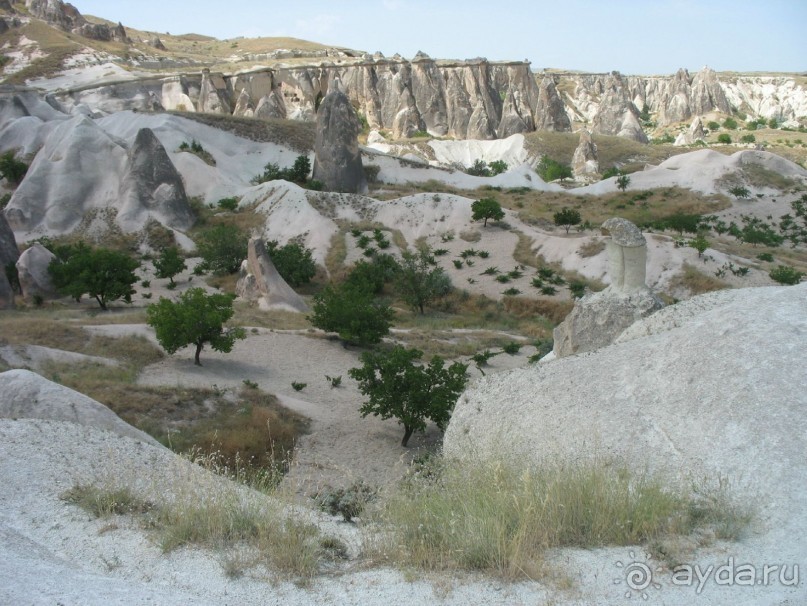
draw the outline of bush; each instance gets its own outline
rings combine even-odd
[[[623,174],[617,177],[616,182],[617,188],[624,192],[627,188],[630,183],[631,179],[628,175]]]
[[[602,177],[603,180],[622,174],[620,170],[615,166],[613,166],[603,172]]]
[[[470,175],[474,176],[487,177],[491,176],[491,172],[486,163],[486,162],[478,158],[471,166],[467,168],[465,172]]]
[[[350,523],[354,517],[360,516],[368,503],[374,500],[376,496],[376,491],[360,480],[349,487],[326,491],[317,495],[316,499],[321,509],[332,515],[341,515],[344,521]]]
[[[294,381],[296,382],[291,383],[292,388],[297,392],[299,392],[303,390],[307,385],[307,383]]]
[[[514,355],[518,354],[522,346],[521,344],[515,341],[511,341],[502,346],[502,351],[509,355]]]
[[[222,224],[202,232],[197,240],[197,249],[203,260],[203,269],[211,271],[217,274],[232,274],[238,271],[242,262],[247,257],[248,240],[247,235],[234,225]]]
[[[483,198],[473,202],[471,207],[472,211],[472,218],[474,221],[483,220],[483,226],[486,226],[488,218],[498,221],[504,218],[505,214],[499,202],[492,198]]]
[[[774,262],[774,258],[772,254],[768,253],[761,253],[757,255],[757,259],[768,262]]]
[[[374,254],[370,261],[361,260],[356,263],[348,275],[345,281],[349,286],[361,289],[376,295],[383,291],[385,284],[392,282],[395,278],[400,267],[396,259],[392,256],[388,254]]]
[[[750,197],[751,193],[746,187],[742,186],[732,186],[728,191],[734,196],[739,199],[746,199]]]
[[[10,183],[16,186],[20,184],[27,173],[28,165],[22,161],[17,159],[13,151],[8,151],[0,156],[0,175]]]
[[[424,248],[416,253],[404,252],[394,281],[396,292],[411,307],[423,314],[425,306],[436,299],[447,295],[451,290],[451,282],[449,277],[441,267],[435,267],[431,264],[433,259],[428,248]]]
[[[491,176],[495,176],[503,173],[507,171],[509,167],[507,163],[501,160],[497,160],[490,163],[489,166]]]
[[[76,245],[57,248],[61,254],[47,267],[57,290],[78,300],[85,294],[95,298],[102,309],[106,310],[109,302],[122,299],[127,303],[131,303],[131,296],[135,292],[132,286],[139,280],[134,272],[140,267],[140,262],[123,253],[103,248],[93,249],[80,242]]]
[[[224,329],[223,326],[233,315],[232,303],[236,296],[229,294],[217,294],[207,295],[203,288],[192,288],[181,294],[176,302],[161,297],[158,303],[149,305],[147,309],[147,323],[154,328],[158,342],[170,355],[186,345],[196,345],[194,363],[201,367],[200,356],[204,344],[209,343],[215,351],[227,353],[231,351],[235,341],[246,337],[245,331],[241,328]]]
[[[296,242],[291,242],[281,247],[276,240],[266,242],[267,252],[281,277],[292,287],[298,287],[309,283],[316,273],[316,266],[312,257],[313,251]]]
[[[718,122],[714,121],[709,121],[707,124],[707,128],[711,131],[715,131],[719,129],[720,128],[720,124]]]
[[[363,346],[367,346],[379,343],[384,336],[388,334],[394,315],[393,310],[387,305],[376,300],[370,291],[361,286],[356,286],[347,282],[337,286],[329,285],[322,292],[315,295],[312,308],[313,312],[309,319],[314,326],[325,331],[337,333],[341,339],[347,343]]]
[[[250,182],[255,185],[274,180],[285,180],[305,185],[308,184],[310,189],[322,189],[320,182],[308,181],[308,176],[311,171],[311,165],[310,161],[306,155],[299,155],[296,159],[292,167],[287,169],[281,169],[277,163],[270,162],[265,165],[263,173],[253,178]],[[318,183],[319,187],[315,187]]]
[[[733,130],[737,129],[738,125],[737,121],[731,117],[727,117],[724,121],[722,126],[728,130]]]
[[[586,286],[583,282],[573,281],[569,283],[569,288],[573,298],[582,298],[585,294]]]
[[[768,127],[771,129],[777,129],[779,125],[779,124],[778,120],[774,117],[773,117],[769,119],[768,123]]]
[[[726,133],[720,133],[722,134],[718,135],[717,142],[723,144],[731,144],[732,140],[730,136]]]
[[[741,142],[747,144],[755,143],[756,140],[754,135],[752,134],[746,134],[741,137]]]
[[[803,273],[790,266],[780,265],[769,272],[770,278],[783,285],[794,285],[799,283],[804,275]]]
[[[580,224],[582,220],[581,214],[577,210],[569,208],[565,208],[553,214],[554,225],[565,228],[567,235],[572,226]]]
[[[157,278],[168,278],[171,285],[174,285],[173,277],[179,273],[186,269],[186,265],[179,253],[177,247],[170,247],[162,250],[159,258],[153,262]]]
[[[565,164],[562,164],[546,156],[543,156],[536,169],[536,171],[544,182],[548,182],[560,179],[562,181],[573,176],[571,167]]]
[[[348,375],[359,383],[359,391],[370,399],[359,408],[362,417],[372,414],[384,419],[395,418],[404,426],[404,434],[401,444],[405,448],[414,431],[424,431],[428,420],[433,421],[440,430],[444,430],[450,418],[455,402],[464,389],[467,379],[467,365],[456,362],[447,367],[442,357],[434,356],[428,366],[416,365],[415,361],[420,359],[424,353],[419,350],[397,346],[388,351],[366,352],[361,355],[362,366],[348,370]]]
[[[233,212],[238,208],[239,200],[235,197],[229,197],[220,199],[217,204],[220,209]]]

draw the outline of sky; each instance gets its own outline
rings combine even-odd
[[[490,60],[531,60],[533,69],[554,68],[595,72],[617,71],[639,75],[670,74],[683,67],[695,72],[706,65],[720,71],[756,71],[807,72],[807,0],[506,0],[342,0],[338,2],[319,0],[147,0],[71,0],[80,11],[145,31],[176,34],[195,33],[226,39],[239,37],[286,36],[392,56],[396,52],[409,59],[421,50],[435,59],[464,59],[484,56]]]

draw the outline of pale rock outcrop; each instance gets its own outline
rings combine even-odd
[[[125,422],[104,405],[78,392],[48,380],[32,371],[20,369],[0,373],[0,392],[3,396],[0,400],[0,418],[27,419],[42,419],[71,422],[80,425],[105,430],[162,448],[155,439]]]
[[[117,202],[120,176],[125,168],[127,156],[124,142],[108,134],[87,116],[76,116],[60,122],[52,129],[28,170],[26,177],[14,193],[5,211],[9,224],[16,233],[62,234],[74,231],[89,213],[108,208]]]
[[[788,553],[794,562],[803,560],[803,538],[807,522],[804,509],[807,421],[802,350],[807,332],[807,284],[785,287],[743,288],[695,297],[667,308],[680,317],[669,328],[582,356],[574,356],[481,378],[458,399],[444,438],[444,455],[453,458],[543,466],[600,461],[643,474],[660,475],[668,486],[692,487],[693,480],[707,478],[712,487],[730,485],[732,502],[755,513],[749,538],[731,544],[738,561],[751,561]],[[774,602],[798,600],[803,590],[794,586],[788,596],[775,597]],[[739,592],[721,597],[720,603],[746,602]],[[679,313],[690,306],[701,308],[690,314]],[[691,597],[682,596],[680,604],[691,603]],[[711,300],[709,305],[700,304],[703,297]]]
[[[338,90],[328,94],[321,103],[318,114],[315,148],[315,159],[313,169],[313,178],[324,183],[327,190],[348,193],[362,193],[368,190],[357,139],[360,129],[358,118],[346,95]]]
[[[562,99],[558,92],[555,81],[552,77],[547,75],[542,78],[539,88],[539,94],[535,110],[535,128],[538,130],[544,130],[562,132],[566,132],[571,131],[571,123]]]
[[[583,177],[590,177],[599,173],[599,166],[597,148],[591,137],[591,133],[585,129],[581,131],[579,143],[573,155],[571,164],[574,175],[578,178]]]
[[[278,272],[266,250],[263,238],[250,238],[248,249],[248,257],[242,264],[238,281],[236,285],[236,294],[249,301],[257,301],[261,309],[279,308],[302,313],[309,312],[308,307],[304,301],[288,284]]]
[[[707,67],[705,67],[694,76],[692,83],[692,89],[690,94],[691,110],[693,115],[703,115],[711,111],[718,111],[727,114],[731,114],[731,107],[728,101],[715,71]]]
[[[638,118],[639,112],[635,106],[625,82],[619,73],[613,72],[605,84],[605,90],[598,110],[592,121],[592,131],[599,134],[621,136],[643,143],[647,143],[648,139],[642,128]]]
[[[689,74],[686,69],[681,68],[667,84],[664,94],[663,104],[660,113],[660,123],[667,124],[681,122],[689,119],[692,114],[692,109],[689,97],[691,89],[691,82]]]
[[[608,271],[611,283],[604,291],[588,295],[579,300],[564,321],[554,329],[554,353],[557,358],[595,350],[611,344],[630,325],[662,308],[664,303],[646,287],[646,241],[640,230],[628,220],[613,218],[603,223],[603,234],[611,237],[605,242],[608,258]]]
[[[202,77],[197,108],[199,112],[210,113],[219,113],[230,114],[231,110],[225,95],[220,93],[226,90],[226,85],[223,78],[220,74],[211,75],[209,68],[202,71]]]
[[[46,300],[58,296],[47,268],[57,257],[38,242],[23,251],[16,263],[20,285],[24,299],[28,302],[32,302],[37,295]]]
[[[115,41],[125,43],[129,42],[125,29],[119,22],[117,26],[111,27],[105,24],[97,24],[89,23],[72,4],[62,2],[62,0],[26,0],[26,5],[31,14],[35,17],[44,20],[49,24],[62,30],[100,41]]]
[[[165,110],[172,111],[180,111],[195,112],[195,105],[189,94],[189,88],[187,79],[183,76],[173,76],[163,79],[160,104]]]
[[[149,39],[146,43],[147,45],[159,50],[168,51],[164,44],[159,37],[155,35]]]
[[[151,129],[144,128],[139,131],[129,152],[127,165],[120,186],[120,207],[117,218],[118,224],[126,231],[135,231],[143,228],[150,219],[156,219],[159,223],[174,229],[185,230],[193,224],[194,219],[181,178],[164,148]]]
[[[695,118],[687,131],[679,134],[674,143],[675,146],[691,145],[699,141],[705,141],[706,136],[704,130],[700,117],[695,117]]]

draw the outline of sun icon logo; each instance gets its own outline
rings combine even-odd
[[[624,563],[621,561],[616,561],[615,566],[623,570],[622,576],[614,579],[614,584],[618,585],[624,582],[628,589],[625,593],[625,598],[630,598],[637,594],[644,600],[648,600],[649,596],[646,590],[652,587],[656,589],[661,589],[661,585],[653,580],[653,575],[663,570],[661,567],[651,568],[650,564],[650,555],[644,554],[644,561],[639,561],[634,552],[629,552],[630,561]]]

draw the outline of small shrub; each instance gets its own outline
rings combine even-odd
[[[730,135],[726,133],[722,133],[718,135],[717,142],[721,144],[731,144],[732,140]]]
[[[496,276],[496,281],[500,283],[507,283],[511,281],[511,279],[509,275],[505,274],[500,274]]]
[[[502,294],[506,296],[515,296],[520,295],[522,291],[514,287],[511,287],[504,291],[503,292]]]
[[[249,379],[245,379],[241,382],[245,385],[244,386],[250,389],[257,389],[258,387],[258,383],[250,380]]]
[[[437,257],[438,256],[444,256],[449,253],[448,249],[447,249],[439,248],[441,249],[436,249],[432,251],[432,254]]]
[[[770,262],[774,262],[774,258],[772,254],[770,253],[759,253],[756,258],[762,261]]]
[[[499,273],[499,271],[497,267],[491,266],[486,269],[481,275],[495,275]]]
[[[484,371],[482,371],[482,367],[487,366],[490,359],[495,356],[500,354],[502,352],[493,352],[489,350],[484,350],[484,351],[473,354],[470,358],[475,364],[478,369],[484,374]]]
[[[220,209],[232,212],[236,211],[238,207],[239,202],[238,198],[234,197],[229,197],[227,198],[223,198],[218,200],[217,204]]]
[[[145,288],[149,288],[150,286],[150,280],[144,280],[142,281],[141,282],[141,287]]]
[[[799,283],[804,275],[803,273],[790,266],[780,265],[769,272],[770,278],[783,285],[794,285]]]
[[[463,261],[458,259],[454,259],[453,261],[453,265],[454,265],[456,269],[462,269],[463,265]]]
[[[17,186],[21,183],[26,174],[29,166],[22,161],[17,159],[13,151],[8,151],[0,156],[0,175],[8,181],[11,185]]]
[[[741,137],[741,142],[746,144],[750,144],[755,143],[756,140],[754,135],[752,134],[746,134]]]
[[[324,492],[317,495],[316,499],[321,509],[332,515],[341,515],[344,522],[349,523],[362,514],[367,504],[375,499],[377,491],[360,480],[346,488],[341,488]]]
[[[728,130],[733,130],[737,129],[738,124],[736,120],[730,117],[727,117],[724,121],[722,126]]]
[[[296,381],[291,383],[291,385],[295,391],[299,392],[303,390],[307,385],[307,383],[299,382]]]
[[[366,248],[370,243],[372,239],[368,235],[364,234],[363,234],[358,238],[357,242],[357,246],[362,249],[366,249]]]
[[[478,251],[477,255],[481,258],[485,259],[489,258],[490,254],[488,251],[481,250],[483,251]]]
[[[746,187],[742,186],[732,186],[728,191],[734,196],[739,199],[746,199],[750,197],[750,191]]]
[[[586,285],[582,282],[577,281],[573,281],[569,283],[569,288],[571,293],[574,298],[581,298],[585,295]]]
[[[546,285],[541,288],[541,293],[544,295],[550,296],[554,295],[558,292],[556,288],[550,285]]]
[[[342,381],[342,377],[341,375],[332,377],[327,375],[326,374],[326,379],[332,388],[337,388],[341,385]]]
[[[502,346],[502,351],[509,355],[514,355],[518,354],[522,346],[521,344],[515,341],[511,341]]]
[[[719,129],[720,128],[720,124],[718,122],[714,121],[709,121],[707,124],[707,128],[711,131],[715,131]]]

